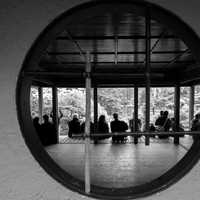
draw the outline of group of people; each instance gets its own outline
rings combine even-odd
[[[49,116],[45,114],[43,117],[43,122],[41,125],[39,122],[39,117],[35,117],[33,120],[33,124],[43,145],[46,146],[51,144],[55,144],[57,141],[56,126],[48,119],[51,117],[53,118],[52,113],[49,118]],[[171,130],[174,131],[185,131],[181,126],[177,127],[175,120],[175,118],[168,118],[168,111],[160,111],[160,116],[156,119],[155,124],[150,124],[149,132],[159,131],[162,132],[167,132]],[[134,120],[134,118],[129,121],[129,128],[125,121],[119,120],[117,113],[113,113],[113,120],[110,124],[110,128],[112,133],[121,133],[126,132],[130,127],[130,131],[133,132],[141,131],[142,124],[140,119]],[[105,139],[111,137],[109,133],[109,126],[106,120],[105,115],[101,115],[98,120],[96,127],[95,127],[94,123],[90,122],[90,128],[91,138],[95,141],[93,142],[98,143],[98,140]],[[74,135],[84,133],[85,131],[85,122],[81,123],[79,119],[77,114],[74,114],[72,120],[68,122],[68,129],[69,127],[68,135],[70,138]],[[200,113],[198,113],[192,121],[192,126],[191,131],[200,131]],[[126,135],[116,135],[118,134],[112,136],[112,142],[121,142],[126,140]],[[159,135],[159,138],[167,138],[167,135]],[[92,136],[94,132],[97,134],[105,134],[103,135],[97,135],[93,137]],[[58,121],[63,115],[60,110],[60,115]]]
[[[93,142],[98,143],[98,140],[105,139],[110,137],[109,132],[109,126],[107,121],[106,120],[105,115],[101,115],[98,120],[97,126],[96,129],[96,134],[107,134],[103,136],[98,136],[92,137],[92,135],[95,131],[94,129],[94,125],[91,121],[90,123],[90,126],[91,138],[95,141]],[[84,122],[81,124],[78,118],[78,115],[74,114],[73,119],[68,123],[69,129],[68,136],[71,137],[75,134],[79,134],[85,132],[85,122]],[[123,121],[118,119],[118,115],[119,114],[115,113],[113,115],[114,120],[110,123],[111,131],[112,132],[124,132],[128,129],[128,125]],[[113,142],[117,142],[122,141],[125,139],[125,136],[113,136],[112,138]]]
[[[57,141],[56,129],[55,125],[51,122],[50,123],[49,116],[45,114],[44,116],[43,114],[43,122],[41,125],[39,122],[39,117],[35,117],[33,120],[33,124],[40,139],[41,143],[45,146],[53,144],[55,144]]]

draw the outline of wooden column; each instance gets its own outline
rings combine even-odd
[[[180,87],[181,86],[177,85],[175,87],[175,97],[174,99],[175,103],[174,101],[175,107],[174,113],[175,119],[175,128],[177,132],[179,131],[180,123]],[[179,144],[179,136],[175,136],[174,139],[174,144]]]
[[[97,132],[98,118],[98,91],[96,86],[95,86],[93,91],[94,99],[94,132],[96,133]]]
[[[189,107],[189,127],[191,131],[192,125],[192,121],[194,117],[194,107],[195,93],[194,86],[190,86],[190,92]]]
[[[137,123],[138,117],[138,87],[135,86],[134,89],[134,122],[133,127],[134,125],[134,131],[137,131],[137,127],[138,127]],[[134,136],[134,143],[137,144],[138,142],[138,136]]]
[[[148,132],[149,132],[150,114],[150,80],[150,67],[151,57],[150,59],[151,43],[150,37],[151,31],[151,26],[150,21],[151,23],[150,14],[148,10],[147,10],[145,18],[145,22],[146,36],[146,51],[145,60],[145,64],[146,88],[146,102],[145,125],[145,131]],[[148,135],[145,138],[145,145],[149,145],[150,143],[150,139]]]
[[[85,130],[85,191],[86,193],[90,193],[90,148],[90,125],[91,107],[91,77],[90,75],[91,71],[90,54],[88,51],[86,54],[86,77],[85,81],[86,85],[86,113]]]
[[[38,97],[39,111],[39,121],[41,125],[43,118],[43,88],[39,86],[38,89]]]
[[[55,127],[56,133],[54,134],[56,134],[54,138],[55,138],[55,142],[53,143],[58,143],[59,141],[58,125],[58,100],[57,91],[57,87],[53,86],[52,89],[52,98],[53,114],[53,123]]]

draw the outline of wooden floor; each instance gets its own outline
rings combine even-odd
[[[126,144],[112,144],[111,140],[109,139],[102,141],[98,144],[93,144],[92,141],[90,146],[91,176],[91,183],[95,185],[111,188],[127,187],[139,185],[150,181],[158,177],[164,173],[177,163],[185,154],[192,144],[192,139],[190,136],[186,136],[180,139],[180,145],[174,145],[172,138],[162,140],[158,139],[151,139],[150,146],[145,146],[143,137],[139,139],[139,143],[135,145],[130,136]],[[84,181],[84,141],[81,139],[71,139],[63,137],[60,142],[60,144],[50,146],[45,149],[49,154],[62,168],[75,177]]]

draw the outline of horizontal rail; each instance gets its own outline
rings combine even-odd
[[[170,131],[168,132],[124,132],[108,133],[91,133],[90,137],[94,138],[97,137],[97,138],[101,136],[105,136],[106,137],[111,136],[109,137],[116,136],[156,136],[156,135],[158,136],[163,135],[163,136],[165,135],[174,137],[172,136],[185,136],[183,135],[197,136],[199,135],[200,137],[200,131],[188,131],[176,132]],[[83,132],[83,134],[72,134],[73,137],[85,137]]]

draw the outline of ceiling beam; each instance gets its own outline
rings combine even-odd
[[[84,62],[86,61],[86,58],[85,53],[82,49],[78,42],[72,37],[71,33],[67,30],[65,30],[66,33],[71,42],[73,42],[73,43],[75,46],[79,51],[79,53]]]
[[[59,62],[61,63],[51,62],[45,61],[44,63],[44,61],[39,64],[41,67],[44,66],[48,67],[48,65],[57,65],[62,64],[60,65],[65,65],[65,67],[67,67],[66,65],[83,65],[86,63],[77,61],[75,62]],[[118,66],[127,65],[140,64],[144,64],[144,62],[142,61],[136,61],[131,62],[118,62],[118,64],[114,66],[120,65]],[[168,65],[162,67],[165,68],[169,67],[169,63],[170,65],[172,64],[171,61],[151,61],[151,64],[166,64]],[[179,60],[175,61],[174,60],[173,64],[193,64],[194,62],[194,60],[178,61]],[[113,63],[112,61],[110,62],[98,62],[100,63],[92,62],[90,63],[94,64],[98,64],[95,66],[102,66],[111,65],[111,67]]]
[[[73,36],[73,39],[76,40],[114,40],[115,38],[115,36]],[[138,35],[126,36],[122,36],[118,35],[118,39],[122,40],[123,39],[127,40],[128,39],[144,39],[147,37],[144,35]],[[161,38],[163,39],[180,39],[180,38],[174,35],[166,35]],[[59,36],[55,39],[58,40],[68,40],[70,39],[66,36]],[[160,35],[153,35],[155,36],[151,36],[150,39],[156,39],[160,38]]]
[[[50,55],[80,55],[80,52],[63,52],[65,51],[61,52],[62,51],[58,52],[52,51],[51,52],[47,52],[49,56]],[[184,51],[180,50],[181,51],[153,51],[152,54],[180,54],[185,53],[185,49]],[[122,54],[123,55],[128,54],[132,55],[130,54],[145,54],[145,51],[128,51],[120,52],[118,51],[117,53],[118,55]],[[93,51],[95,52],[90,52],[90,54],[95,55],[113,55],[116,53],[114,52],[101,52]]]
[[[85,77],[85,72],[67,72],[49,71],[42,71],[44,72],[38,71],[24,71],[24,75],[27,76],[39,77],[46,76],[58,76],[63,77],[61,76],[68,77]],[[143,73],[116,73],[98,72],[94,72],[90,75],[93,77],[98,78],[115,78],[117,77],[124,78],[128,77],[127,78],[141,77],[145,77],[145,74]],[[164,73],[151,73],[151,76],[154,77],[159,78],[163,78],[165,76]],[[34,80],[36,79],[35,77]]]
[[[173,64],[177,62],[179,58],[181,58],[184,54],[189,53],[190,53],[190,49],[189,48],[185,50],[181,53],[176,56],[165,66],[163,67],[168,67]]]

